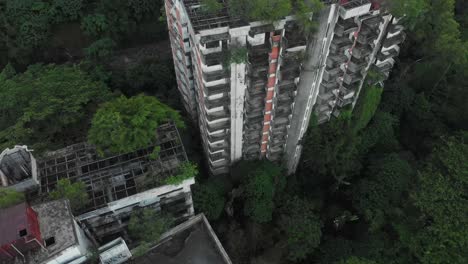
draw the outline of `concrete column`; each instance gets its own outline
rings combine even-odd
[[[293,117],[288,132],[285,151],[285,163],[289,174],[295,173],[300,157],[302,149],[301,141],[307,130],[313,106],[315,104],[324,70],[327,56],[328,56],[330,44],[333,37],[335,25],[338,19],[338,5],[332,4],[313,16],[318,16],[319,29],[310,37],[306,53],[306,57],[304,61],[296,96],[293,112]]]
[[[231,148],[230,155],[231,159],[231,163],[236,161],[242,158],[243,125],[244,102],[246,86],[245,78],[246,72],[246,63],[241,63],[239,64],[231,64],[231,89],[230,93],[231,107],[231,140],[230,144]],[[231,38],[231,47],[245,47],[246,45],[247,38],[250,27],[246,27],[234,28],[229,31]]]

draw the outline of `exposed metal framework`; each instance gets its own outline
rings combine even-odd
[[[39,176],[41,184],[41,193],[47,193],[54,190],[59,179],[69,179],[73,182],[80,181],[85,183],[91,202],[83,211],[84,212],[100,208],[111,202],[164,184],[164,179],[175,173],[180,163],[188,161],[178,130],[172,122],[160,126],[157,131],[158,139],[155,145],[132,152],[104,158],[99,157],[94,146],[86,143],[80,143],[49,153],[43,159],[38,161]],[[160,147],[159,156],[153,160],[150,155],[155,147]]]
[[[215,28],[237,25],[241,23],[241,18],[232,17],[229,12],[227,0],[223,0],[219,1],[222,6],[221,10],[216,13],[210,13],[202,11],[200,0],[183,0],[187,12],[189,16],[194,30],[196,31]]]

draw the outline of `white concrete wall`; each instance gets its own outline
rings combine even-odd
[[[243,121],[244,105],[246,85],[245,80],[246,70],[246,66],[245,62],[240,64],[231,64],[231,93],[230,91],[231,106],[231,162],[234,162],[242,158],[243,134]],[[250,27],[242,27],[238,28],[230,29],[231,43],[239,47],[243,47],[246,46],[247,38]]]

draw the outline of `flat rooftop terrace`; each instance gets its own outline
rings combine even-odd
[[[195,32],[199,32],[201,30],[206,30],[223,27],[236,27],[248,25],[252,21],[247,21],[239,16],[234,15],[230,12],[229,7],[228,0],[217,0],[222,6],[219,12],[213,13],[209,13],[202,10],[201,5],[201,0],[183,0],[185,8]],[[331,4],[335,0],[321,0],[326,4]],[[364,0],[350,0],[349,2],[362,1],[366,1]]]
[[[160,126],[157,132],[158,138],[156,144],[133,152],[102,158],[98,156],[95,147],[87,143],[79,143],[47,154],[42,158],[38,160],[38,167],[41,193],[45,194],[54,190],[58,180],[63,179],[68,179],[72,182],[80,181],[85,183],[91,201],[81,213],[104,207],[107,203],[127,197],[149,189],[164,185],[164,180],[176,172],[180,164],[188,160],[177,129],[174,124],[169,123]],[[153,160],[150,155],[155,147],[160,147],[159,156]]]
[[[233,264],[230,260],[212,229],[205,217],[201,214],[196,216],[191,219],[172,229],[163,235],[163,241],[149,250],[145,255],[129,261],[129,263],[136,264],[152,264],[156,263],[173,264]]]

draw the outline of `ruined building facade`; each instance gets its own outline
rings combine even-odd
[[[230,16],[226,1],[219,1],[224,7],[216,14],[204,12],[198,0],[165,0],[165,6],[178,85],[185,107],[194,120],[198,120],[201,136],[211,172],[216,175],[228,172],[230,164],[240,159],[266,159],[284,162],[290,174],[294,172],[300,157],[302,140],[312,114],[316,115],[319,123],[323,123],[340,114],[343,109],[352,108],[356,102],[369,69],[379,71],[387,77],[399,52],[399,44],[405,39],[399,22],[380,5],[382,1],[358,0],[324,1],[326,7],[312,16],[318,23],[317,29],[308,36],[302,32],[294,17],[288,16],[271,24],[258,21],[247,22]]]

